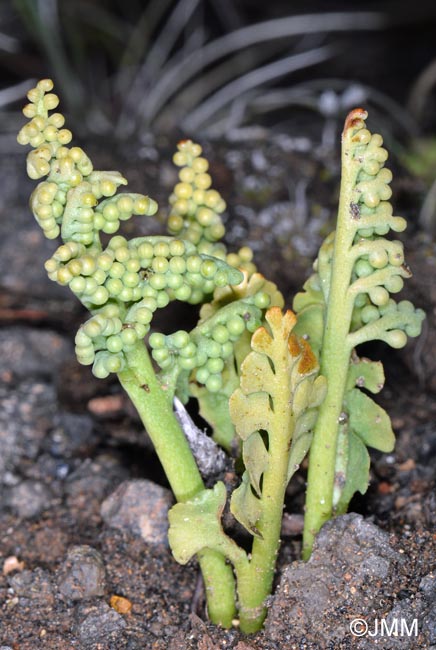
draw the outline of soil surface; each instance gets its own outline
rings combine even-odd
[[[435,358],[436,278],[434,242],[413,223],[406,236],[407,259],[415,274],[403,294],[428,312],[424,336],[398,352],[374,344],[363,351],[370,358],[383,360],[388,380],[379,400],[390,413],[398,439],[394,454],[374,454],[369,493],[352,501],[351,513],[325,525],[310,562],[299,562],[304,471],[291,482],[284,521],[275,595],[271,598],[264,632],[244,638],[236,628],[224,631],[208,624],[197,563],[182,567],[174,561],[166,543],[166,514],[172,499],[151,445],[131,405],[114,380],[97,380],[74,360],[73,335],[86,315],[70,294],[47,279],[42,264],[51,254],[54,242],[45,242],[26,205],[33,185],[24,175],[24,153],[17,150],[1,163],[2,189],[0,200],[0,466],[2,499],[0,509],[0,650],[238,650],[413,649],[436,648],[436,518],[435,471],[436,447]],[[308,273],[321,239],[331,227],[338,186],[338,151],[333,160],[274,137],[255,142],[205,148],[212,160],[212,172],[229,205],[228,239],[235,248],[248,242],[253,246],[260,268],[279,285],[289,301]],[[162,143],[153,162],[108,158],[109,146],[95,146],[99,168],[119,168],[128,177],[130,190],[148,192],[165,206],[165,198],[176,176]],[[412,182],[400,172],[393,190],[410,218],[418,199]],[[128,236],[156,232],[156,222],[126,223]],[[162,314],[158,328],[186,315],[184,307]]]

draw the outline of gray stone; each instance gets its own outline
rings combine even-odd
[[[174,501],[170,491],[147,480],[131,480],[123,482],[101,505],[101,516],[108,526],[124,530],[141,537],[146,541],[153,544],[167,544],[168,520],[168,511]]]
[[[338,603],[346,601],[350,611],[358,618],[365,618],[368,611],[368,620],[372,620],[374,609],[380,590],[380,579],[385,580],[395,564],[403,561],[403,557],[390,546],[388,535],[360,515],[348,514],[326,523],[319,535],[309,562],[295,562],[285,568],[266,621],[266,633],[273,641],[280,639],[284,628],[292,629],[293,635],[300,635],[324,644],[338,643],[345,639],[350,639],[349,615],[337,616]],[[317,638],[321,629],[324,638]]]
[[[429,642],[436,645],[436,603],[434,603],[431,608],[427,611],[426,615],[423,621],[423,627],[427,634]]]
[[[63,597],[70,600],[81,600],[97,596],[103,596],[105,589],[105,569],[102,557],[98,551],[92,547],[87,545],[80,545],[72,548],[68,553],[66,560],[60,568],[57,577],[58,590]]]
[[[112,640],[120,634],[126,626],[126,623],[122,616],[104,602],[100,602],[96,605],[87,607],[80,606],[77,613],[78,622],[76,628],[76,633],[80,641],[86,646],[108,640],[109,638]]]
[[[65,483],[66,500],[68,505],[76,510],[79,518],[85,520],[90,517],[98,516],[102,501],[111,493],[114,485],[118,485],[126,476],[127,472],[111,454],[102,454],[93,460],[87,458],[69,475]]]
[[[50,506],[51,496],[51,492],[42,482],[34,480],[26,480],[8,489],[6,496],[6,502],[13,511],[22,519],[28,519],[38,515]]]
[[[420,580],[419,591],[398,592],[398,574],[407,575],[409,559],[405,553],[398,552],[391,544],[390,536],[360,515],[351,513],[326,522],[318,536],[311,557],[307,562],[295,562],[285,568],[275,595],[271,599],[271,605],[265,624],[265,635],[273,643],[280,643],[291,630],[292,637],[304,639],[307,648],[355,648],[361,650],[371,650],[376,647],[385,650],[413,650],[432,647],[436,642],[436,611],[434,574],[429,574]],[[353,636],[352,620],[357,621],[356,632],[368,626],[361,636]]]
[[[55,426],[50,432],[45,441],[45,447],[50,454],[54,457],[64,458],[70,458],[79,452],[87,449],[94,441],[93,433],[94,425],[92,418],[88,415],[84,414],[75,414],[62,412],[55,418]]]
[[[8,471],[12,471],[25,459],[34,460],[42,449],[46,435],[51,427],[56,410],[56,397],[54,387],[46,383],[27,380],[14,387],[0,384],[0,481]]]
[[[53,590],[50,573],[38,567],[33,570],[24,570],[9,577],[8,578],[9,585],[17,596],[27,601],[38,601],[38,606],[42,606],[46,605],[48,607],[52,606],[54,602]]]
[[[436,573],[429,573],[428,575],[424,576],[420,582],[419,587],[420,591],[423,593],[424,597],[431,601],[436,600]]]
[[[0,374],[10,372],[20,379],[24,379],[30,376],[52,377],[61,363],[73,355],[73,345],[71,340],[52,331],[38,329],[25,326],[15,326],[9,328],[5,328],[0,331]]]

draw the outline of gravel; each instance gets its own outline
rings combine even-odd
[[[121,529],[142,537],[146,541],[153,544],[162,544],[167,545],[168,519],[168,511],[174,501],[170,491],[148,480],[130,480],[122,483],[103,503],[101,507],[101,516],[108,526]]]

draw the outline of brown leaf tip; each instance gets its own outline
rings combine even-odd
[[[272,306],[274,307],[269,308],[265,315],[266,320],[270,326],[273,331],[281,329],[285,338],[288,337],[297,320],[295,314],[291,310],[287,310],[283,315],[281,308],[277,306]]]
[[[361,108],[356,108],[349,112],[346,119],[344,126],[343,137],[349,129],[361,128],[363,125],[363,121],[367,119],[368,115],[367,111]]]

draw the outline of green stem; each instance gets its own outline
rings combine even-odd
[[[338,428],[337,451],[335,471],[335,479],[333,491],[333,508],[336,514],[344,514],[347,509],[341,509],[340,502],[343,487],[346,480],[349,457],[349,447],[348,443],[349,433],[348,421],[340,424]]]
[[[358,166],[349,159],[350,150],[344,146],[343,153],[342,178],[337,227],[335,238],[331,278],[327,300],[327,309],[319,372],[327,378],[327,395],[320,409],[310,450],[303,539],[303,558],[307,560],[311,553],[315,536],[325,522],[331,518],[333,511],[333,496],[337,450],[337,440],[351,350],[347,340],[351,322],[354,298],[349,289],[354,260],[350,254],[356,227],[352,217],[353,189],[355,185]]]
[[[274,397],[274,412],[269,432],[268,466],[263,474],[262,487],[262,514],[256,525],[259,534],[254,537],[250,563],[235,567],[238,587],[240,630],[247,634],[255,632],[261,628],[266,614],[265,599],[271,594],[276,562],[280,544],[280,535],[284,500],[286,490],[290,448],[290,442],[294,428],[294,418],[289,405],[289,394],[285,391],[277,392]],[[285,376],[288,368],[284,365],[280,372],[276,366],[276,385],[281,386],[289,385],[289,377]]]
[[[331,518],[333,511],[333,496],[337,450],[338,430],[346,383],[347,369],[351,352],[344,346],[344,338],[342,344],[342,349],[336,349],[336,354],[330,357],[321,367],[321,373],[328,379],[328,385],[326,398],[320,408],[310,450],[303,537],[303,559],[308,559],[311,554],[314,538],[324,523]]]
[[[188,443],[184,434],[173,412],[172,402],[162,385],[158,382],[147,350],[143,342],[138,342],[134,348],[126,354],[127,360],[127,369],[118,374],[121,384],[133,402],[151,439],[177,501],[185,501],[193,497],[205,488]],[[209,615],[213,623],[230,627],[235,615],[235,590],[233,573],[222,554],[212,551],[205,551],[198,556],[205,584]]]

